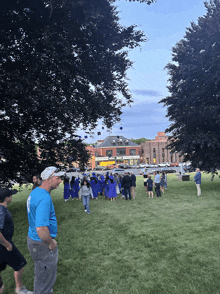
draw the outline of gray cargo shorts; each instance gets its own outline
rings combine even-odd
[[[34,281],[34,293],[37,294],[46,294],[53,293],[53,287],[55,283],[56,279],[57,270],[58,254],[58,248],[57,246],[54,250],[50,250],[48,245],[45,243],[41,241],[36,241],[32,240],[28,235],[27,237],[27,241],[28,249],[32,258],[34,262],[34,272],[35,276]]]

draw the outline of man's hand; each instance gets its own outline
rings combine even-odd
[[[52,239],[51,244],[50,242],[49,249],[51,250],[53,250],[57,247],[57,243],[55,239]]]
[[[9,246],[8,246],[5,248],[9,251],[12,251],[12,246],[9,242]]]
[[[7,241],[4,237],[0,231],[0,244],[4,246],[8,251],[12,251],[12,247],[11,243]]]

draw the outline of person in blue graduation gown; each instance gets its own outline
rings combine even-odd
[[[114,201],[115,200],[117,196],[116,187],[116,181],[115,183],[114,178],[111,174],[109,177],[109,188],[108,197],[112,200],[110,201]]]
[[[65,178],[64,179],[64,193],[63,194],[65,201],[68,201],[70,196],[70,191],[69,178],[67,177]]]
[[[98,179],[97,187],[98,191],[98,194],[99,192],[102,196],[103,194],[104,187],[105,183],[105,180],[103,175],[100,175]]]
[[[94,199],[98,199],[98,192],[99,194],[98,189],[98,178],[96,174],[94,173],[93,172],[93,177],[95,181],[95,192]]]
[[[105,194],[106,199],[108,199],[109,189],[109,176],[107,172],[105,180],[105,184],[104,188]]]
[[[105,178],[102,174],[101,176],[101,183],[102,191],[102,195],[104,195],[105,183]]]
[[[78,196],[79,198],[78,194],[80,189],[79,184],[79,177],[74,179],[76,180],[75,181],[73,186],[74,190],[74,199],[75,197],[78,201]]]
[[[98,185],[98,180],[95,173],[92,173],[92,176],[90,180],[90,184],[93,192],[93,195],[94,199],[98,199],[98,188],[97,183]]]
[[[98,176],[97,190],[99,194],[100,193],[101,194],[102,193],[101,180],[100,176]]]
[[[72,200],[76,198],[78,200],[79,183],[79,179],[74,177],[75,176],[73,176],[70,183],[70,195],[72,198]]]

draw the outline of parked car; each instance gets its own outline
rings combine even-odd
[[[92,170],[97,170],[98,171],[103,170],[101,171],[106,170],[106,167],[104,166],[97,166]]]
[[[163,168],[162,167],[161,172],[165,171],[163,172],[170,173],[176,173],[176,170],[172,169],[173,168],[169,168],[165,167],[167,168]]]
[[[171,165],[167,162],[162,162],[164,163],[159,163],[158,166],[161,167],[169,167]]]
[[[149,164],[148,163],[147,168],[155,168],[159,166],[156,164]]]
[[[171,164],[170,162],[170,167],[178,167],[179,165],[179,163],[177,162],[172,162]]]
[[[124,169],[126,169],[130,167],[126,164],[119,164],[118,167]]]
[[[111,171],[114,173],[122,174],[125,173],[125,170],[121,168],[116,168]]]
[[[114,165],[109,165],[108,164],[107,169],[113,169],[117,167]]]
[[[132,169],[137,169],[138,167],[138,165],[132,165],[128,167]]]
[[[138,168],[143,168],[147,167],[147,163],[143,163],[139,164]]]

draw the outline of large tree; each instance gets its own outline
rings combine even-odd
[[[197,23],[191,23],[191,27],[187,28],[184,38],[172,49],[172,61],[166,67],[170,76],[168,89],[171,95],[160,101],[167,107],[167,116],[170,119],[171,123],[166,132],[170,133],[170,138],[172,142],[169,147],[174,151],[180,152],[185,156],[185,160],[191,160],[194,167],[198,166],[207,171],[211,171],[220,167],[220,0],[213,0],[215,1],[205,2],[206,14],[198,19]]]
[[[109,128],[120,119],[123,105],[133,102],[126,79],[126,71],[132,66],[132,62],[129,60],[127,50],[139,46],[141,42],[146,40],[143,33],[137,30],[134,25],[126,27],[120,25],[117,10],[113,0],[40,0],[31,1],[27,0],[1,0],[0,9],[1,26],[0,31],[0,62],[1,66],[0,79],[0,150],[2,157],[0,178],[14,178],[18,171],[24,175],[39,171],[46,165],[58,162],[67,162],[69,158],[73,160],[79,160],[83,163],[88,161],[89,156],[82,141],[77,135],[77,131],[80,127],[89,133],[95,128],[99,119],[103,119],[104,124]],[[40,162],[36,155],[36,143],[42,151]],[[148,4],[155,1],[139,0]]]

